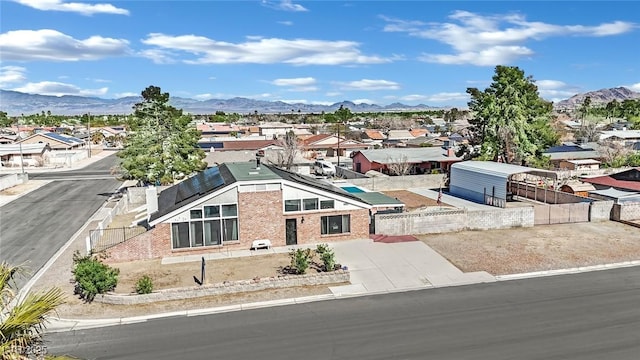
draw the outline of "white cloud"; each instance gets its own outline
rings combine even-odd
[[[307,100],[301,99],[298,100],[294,99],[285,99],[281,100],[278,101],[280,101],[289,104],[306,104],[307,102]]]
[[[396,90],[400,89],[400,85],[396,82],[385,80],[381,80],[361,79],[363,80],[354,81],[346,83],[340,83],[340,88],[343,90],[362,90],[366,91],[383,90]]]
[[[140,93],[130,92],[121,92],[123,93],[118,93],[114,94],[114,98],[119,99],[117,98],[131,97],[140,96]]]
[[[171,36],[159,33],[151,33],[142,42],[147,45],[156,46],[158,49],[145,50],[141,54],[156,61],[159,52],[163,59],[176,58],[170,54],[179,52],[195,58],[181,60],[189,64],[221,64],[242,63],[265,64],[282,63],[301,66],[306,65],[336,65],[388,63],[394,59],[375,56],[363,55],[358,48],[360,43],[349,41],[333,41],[302,39],[289,40],[277,38],[262,38],[252,37],[242,43],[233,43],[215,40],[200,36],[190,35]]]
[[[25,77],[26,70],[24,67],[14,66],[2,66],[0,69],[0,88],[5,88],[8,84],[23,83],[26,79],[26,75]]]
[[[341,96],[344,93],[340,92],[334,91],[332,92],[328,92],[324,95],[331,97]]]
[[[629,89],[633,91],[640,92],[640,82],[638,83],[637,83],[627,86]]]
[[[94,81],[92,82],[101,83],[111,83],[112,81],[107,79],[93,78],[87,78],[84,80]]]
[[[469,95],[465,93],[458,93],[456,92],[452,93],[445,92],[429,95],[420,95],[416,94],[408,95],[400,97],[400,101],[415,102],[433,102],[437,103],[456,102],[465,101],[469,100]]]
[[[375,101],[374,101],[370,99],[356,99],[351,101],[356,105],[363,104],[375,104]]]
[[[299,4],[295,4],[290,0],[282,0],[279,2],[275,2],[265,0],[261,1],[263,6],[278,10],[284,11],[295,12],[304,12],[309,11],[305,7]]]
[[[118,8],[110,4],[92,4],[73,2],[65,2],[61,0],[13,0],[16,2],[35,9],[46,11],[52,11],[73,12],[85,15],[91,15],[99,13],[125,15],[129,15],[129,10]]]
[[[82,89],[74,85],[65,83],[58,82],[42,81],[43,82],[31,83],[31,82],[19,87],[11,89],[15,91],[32,94],[50,95],[57,96],[69,95],[86,96],[99,96],[104,95],[108,92],[108,88],[104,87],[99,89]]]
[[[541,97],[546,100],[556,102],[563,100],[572,96],[580,92],[581,90],[579,87],[567,84],[562,81],[545,79],[547,80],[536,80],[535,83],[538,88],[538,92]]]
[[[617,35],[631,31],[638,26],[633,23],[618,21],[591,26],[579,25],[559,25],[533,21],[527,21],[524,16],[517,14],[509,14],[485,16],[466,11],[456,11],[448,17],[452,22],[436,23],[427,23],[382,17],[387,23],[383,30],[387,32],[404,32],[412,36],[439,41],[450,46],[453,50],[453,54],[424,54],[420,59],[424,61],[448,64],[470,64],[480,66],[490,66],[510,63],[520,58],[533,55],[535,51],[523,45],[528,41],[561,36],[588,36],[599,37]]]
[[[276,79],[271,82],[273,85],[280,86],[305,86],[312,85],[316,83],[316,79],[312,77],[305,77],[303,78],[286,78]]]
[[[327,106],[332,105],[336,102],[326,101],[310,101],[310,104],[317,105],[322,105]]]
[[[178,62],[174,59],[177,55],[173,52],[161,49],[147,49],[139,52],[138,54],[143,57],[150,59],[157,64],[172,64]]]
[[[93,36],[83,40],[79,40],[55,30],[47,29],[39,30],[16,30],[0,34],[0,51],[4,60],[25,61],[45,60],[54,61],[67,61],[94,60],[109,57],[126,55],[129,51],[127,40]]]
[[[292,26],[293,24],[293,22],[291,21],[278,21],[279,24],[287,26]]]
[[[212,76],[208,77],[209,80],[216,80],[216,77]]]
[[[208,93],[203,93],[205,94],[198,94],[193,96],[194,99],[199,100],[205,100],[214,99],[216,95]]]

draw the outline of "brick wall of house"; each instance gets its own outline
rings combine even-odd
[[[119,244],[111,248],[106,251],[107,255],[105,262],[110,263],[125,262],[135,260],[160,258],[171,254],[171,245],[170,224],[158,224],[155,228]]]
[[[259,239],[270,239],[273,246],[286,246],[286,228],[285,219],[297,218],[297,236],[298,244],[309,244],[368,238],[369,234],[369,209],[288,215],[283,215],[282,191],[268,191],[268,192],[238,193],[239,242],[229,243],[219,246],[189,249],[172,249],[170,223],[161,223],[149,231],[115,246],[107,250],[108,257],[104,262],[115,263],[136,260],[161,258],[167,256],[195,255],[232,250],[245,250],[250,248],[253,241]],[[351,214],[351,232],[347,234],[327,235],[321,235],[321,217],[331,215],[346,215]],[[302,217],[305,219],[303,224]]]

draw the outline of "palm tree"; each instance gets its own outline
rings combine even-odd
[[[25,272],[22,266],[13,267],[4,262],[0,266],[0,290],[1,294],[0,325],[0,359],[28,359],[35,354],[29,354],[27,350],[36,348],[43,343],[42,336],[47,321],[46,317],[52,313],[60,305],[64,303],[64,293],[56,287],[42,293],[29,293],[22,299],[17,299],[17,290],[14,279]]]

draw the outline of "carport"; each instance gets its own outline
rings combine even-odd
[[[557,174],[554,172],[522,166],[488,161],[466,161],[456,163],[451,166],[449,191],[452,195],[488,205],[504,208],[507,202],[513,199],[514,195],[536,200],[546,203],[550,201],[554,204],[558,203],[558,192],[554,191],[557,181]]]

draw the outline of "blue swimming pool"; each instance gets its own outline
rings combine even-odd
[[[360,193],[365,192],[365,191],[355,186],[345,186],[347,187],[342,187],[342,189],[350,193]]]

